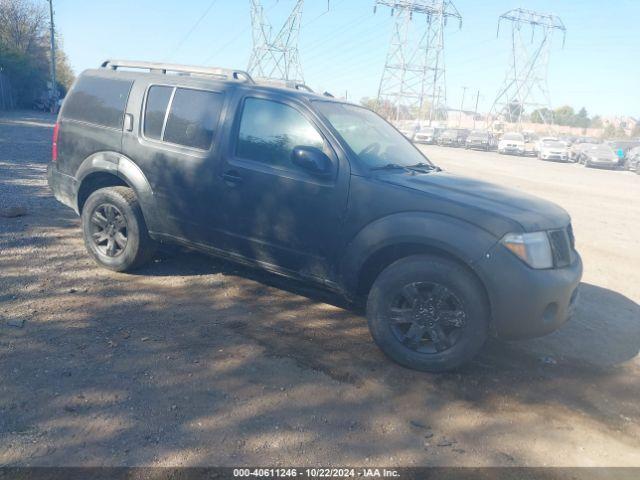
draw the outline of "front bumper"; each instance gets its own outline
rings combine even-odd
[[[47,173],[48,183],[56,199],[65,205],[71,208],[78,213],[76,198],[77,194],[77,183],[74,177],[59,172],[56,162],[51,162],[47,168]]]
[[[573,263],[569,267],[544,270],[535,270],[526,265],[501,245],[497,243],[476,266],[485,284],[490,301],[494,330],[498,337],[505,339],[515,339],[530,338],[545,335],[558,329],[573,315],[578,299],[578,288],[582,275],[582,261],[576,251]]]
[[[589,159],[585,162],[588,166],[592,167],[608,169],[617,169],[618,167],[618,162],[600,161],[592,159]]]
[[[556,161],[565,162],[569,161],[568,155],[564,154],[545,154],[543,153],[540,155],[541,159],[545,160]]]

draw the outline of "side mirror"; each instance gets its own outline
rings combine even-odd
[[[307,146],[296,146],[293,150],[291,156],[291,160],[293,164],[301,168],[311,174],[321,177],[329,177],[332,173],[332,163],[328,156],[318,148]]]

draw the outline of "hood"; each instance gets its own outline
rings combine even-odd
[[[547,230],[566,227],[570,221],[568,213],[556,204],[518,191],[486,182],[440,171],[426,174],[417,174],[393,172],[387,172],[381,175],[380,179],[388,183],[422,192],[434,200],[426,206],[434,205],[434,210],[447,210],[438,212],[459,217],[497,235],[507,233],[501,231],[504,227],[504,220],[517,223],[526,231]]]

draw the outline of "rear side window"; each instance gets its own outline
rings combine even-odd
[[[162,140],[162,131],[167,108],[173,91],[173,87],[159,86],[152,86],[149,90],[147,98],[146,108],[144,120],[144,135],[148,138],[158,140]]]
[[[122,129],[124,113],[132,82],[127,80],[85,76],[81,76],[73,88],[72,92],[65,102],[63,117],[70,119],[112,128]]]
[[[171,143],[208,151],[213,140],[214,132],[222,107],[222,94],[213,92],[178,88],[171,103],[170,111],[165,128],[164,141]]]
[[[223,97],[220,93],[167,86],[151,86],[148,91],[144,119],[144,134],[146,138],[203,150],[208,150],[211,146],[218,120],[222,109]]]
[[[323,149],[324,139],[311,122],[306,119],[298,110],[284,104],[268,100],[253,98],[246,98],[243,108],[236,153],[239,157],[277,166],[291,167],[291,153],[296,146],[308,146]]]

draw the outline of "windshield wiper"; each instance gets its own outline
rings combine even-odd
[[[442,170],[438,167],[434,165],[423,162],[419,162],[419,163],[412,165],[406,167],[406,168],[413,169],[425,169],[425,168],[432,171],[440,171]]]
[[[382,166],[372,167],[370,169],[371,171],[382,170],[397,170],[399,169],[406,170],[409,168],[407,167],[399,164],[393,163],[389,163],[387,164]]]

